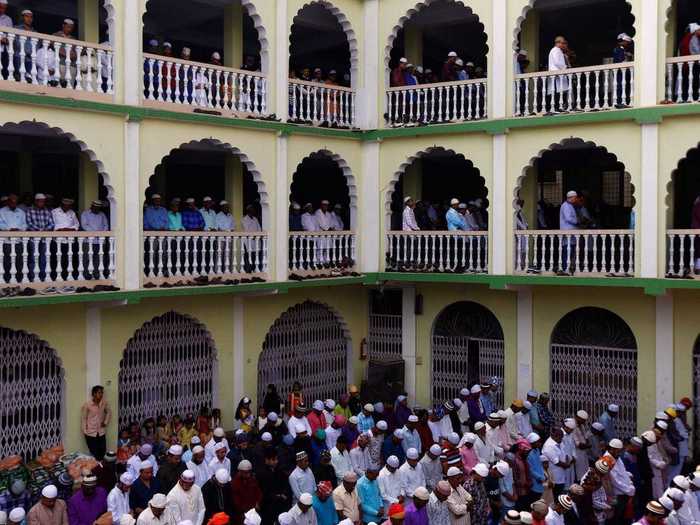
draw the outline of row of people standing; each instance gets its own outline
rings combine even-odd
[[[236,222],[230,211],[230,204],[224,200],[220,200],[217,213],[214,201],[211,197],[207,196],[202,199],[202,207],[198,209],[196,200],[192,197],[185,199],[185,206],[181,207],[182,199],[174,198],[170,201],[169,210],[162,206],[162,196],[158,193],[151,195],[150,202],[144,209],[144,231],[236,231]],[[262,228],[257,215],[256,206],[248,205],[245,210],[245,214],[241,221],[241,227],[243,232],[261,232]]]
[[[483,207],[483,200],[479,198],[465,203],[459,201],[459,199],[454,198],[450,200],[449,207],[445,213],[445,226],[448,231],[488,231],[488,216],[486,211]],[[438,225],[437,213],[432,205],[426,211],[420,200],[416,202],[408,195],[404,200],[404,207],[402,215],[402,231],[435,231],[441,229]],[[430,210],[435,216],[435,221],[431,218]]]

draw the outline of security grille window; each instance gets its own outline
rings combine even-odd
[[[371,290],[370,295],[370,307],[368,337],[368,353],[371,360],[384,360],[388,361],[402,358],[402,290]]]
[[[132,421],[141,422],[145,419],[163,414],[169,417],[176,414],[182,417],[187,413],[197,413],[202,406],[212,407],[214,399],[214,385],[216,361],[216,349],[210,335],[203,325],[188,317],[174,312],[169,312],[143,325],[128,343],[120,364],[119,379],[119,425],[121,429]]]
[[[635,338],[629,327],[620,317],[604,309],[586,307],[571,312],[559,321],[553,333],[550,350],[552,410],[558,419],[568,417],[581,409],[588,411],[596,419],[610,403],[619,404],[621,410],[615,422],[618,434],[624,436],[635,435],[637,424],[637,346]]]
[[[56,445],[62,441],[62,414],[64,390],[64,373],[55,351],[37,337],[25,332],[0,328],[0,457],[19,455],[26,461],[33,459],[44,449]]]
[[[306,403],[310,403],[317,399],[338,399],[347,389],[347,363],[350,340],[338,317],[326,306],[309,300],[291,308],[276,320],[265,339],[258,364],[258,399],[262,401],[268,384],[275,384],[281,397],[286,400],[294,382],[298,381],[301,385]]]
[[[458,302],[447,307],[439,316],[435,322],[432,338],[432,403],[440,403],[454,399],[462,388],[486,381],[493,381],[497,386],[493,395],[496,406],[503,407],[504,353],[503,331],[500,324],[492,312],[477,303],[469,302]]]

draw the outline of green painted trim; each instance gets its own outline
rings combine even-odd
[[[532,128],[596,123],[633,122],[639,124],[659,124],[664,118],[700,115],[700,104],[672,104],[649,107],[548,116],[483,120],[451,124],[437,124],[421,127],[380,129],[364,131],[358,130],[343,130],[252,119],[231,118],[212,115],[171,111],[164,109],[65,98],[43,95],[0,90],[0,102],[5,102],[66,109],[75,109],[121,116],[133,122],[151,119],[202,124],[231,128],[276,132],[284,135],[302,135],[368,141],[380,141],[384,139],[472,133],[485,133],[491,135],[505,134],[512,130]]]

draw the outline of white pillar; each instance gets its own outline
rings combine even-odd
[[[641,124],[642,143],[641,156],[641,198],[638,197],[636,209],[637,217],[637,238],[636,248],[639,252],[636,258],[641,268],[640,274],[641,278],[659,278],[659,256],[663,257],[663,251],[660,255],[660,241],[665,237],[659,235],[659,212],[660,206],[658,193],[659,149],[659,135],[658,124]]]
[[[289,236],[289,196],[288,173],[288,137],[280,133],[277,137],[277,166],[275,194],[275,229],[273,238],[269,241],[275,243],[273,252],[275,281],[286,281],[288,276]]]
[[[517,294],[517,327],[516,331],[517,339],[517,388],[516,393],[521,396],[533,388],[532,379],[533,340],[533,295],[531,289],[518,289]]]
[[[85,349],[86,383],[86,399],[90,399],[91,389],[93,386],[102,384],[101,363],[101,306],[93,305],[86,308],[86,326]]]
[[[404,388],[408,395],[409,402],[416,403],[416,326],[415,305],[416,291],[414,287],[406,287],[402,289],[402,356],[405,366]]]
[[[127,121],[125,125],[125,182],[124,203],[125,217],[123,229],[123,235],[124,245],[120,247],[123,255],[120,259],[124,266],[124,287],[128,290],[140,289],[143,262],[142,253],[142,215],[143,211],[142,204],[144,198],[140,190],[140,123],[136,121]]]
[[[379,125],[379,75],[384,75],[383,64],[379,62],[379,0],[364,0],[363,5],[364,14],[363,21],[364,62],[362,86],[357,89],[357,125],[364,129],[376,129]]]
[[[659,23],[659,0],[642,0],[641,17],[641,26],[638,32],[639,37],[638,41],[639,57],[635,61],[638,90],[638,103],[642,106],[655,106],[662,97],[658,90],[663,88],[659,86],[659,76],[662,72],[659,62],[659,43],[658,39]]]
[[[507,6],[507,0],[492,0],[492,24],[491,35],[489,39],[489,48],[491,52],[489,59],[489,77],[487,90],[490,102],[489,118],[502,118],[506,117],[507,85],[507,69],[512,63],[512,49],[509,53],[509,40],[506,29],[508,25]]]
[[[493,160],[492,185],[490,202],[489,249],[490,272],[495,275],[506,275],[506,259],[508,238],[506,229],[507,221],[507,214],[511,207],[506,192],[506,148],[506,135],[497,133],[493,138]]]
[[[289,63],[289,30],[287,16],[288,12],[287,1],[276,1],[276,36],[275,80],[274,84],[275,92],[275,113],[282,121],[286,121],[288,117],[288,102],[289,98],[288,91]]]
[[[674,309],[673,298],[671,294],[656,297],[656,352],[655,356],[656,372],[656,404],[659,409],[664,408],[674,401],[674,369],[674,341],[673,337],[674,331]]]
[[[121,61],[123,74],[121,78],[118,74],[114,75],[117,79],[116,86],[120,85],[120,78],[123,80],[124,103],[130,105],[139,105],[142,86],[143,71],[142,46],[142,15],[140,7],[141,2],[127,0],[124,4],[124,20],[131,22],[121,24],[124,33],[123,46],[124,57],[119,57],[119,53],[114,53],[117,70]],[[114,50],[114,35],[110,34],[110,39]]]
[[[357,237],[360,244],[360,272],[378,272],[380,267],[381,251],[380,237],[381,233],[380,207],[379,168],[379,151],[380,143],[369,141],[362,144],[362,177],[360,185],[360,201],[358,206],[360,227],[357,231],[362,233]]]
[[[233,333],[233,369],[232,373],[234,402],[236,402],[244,396],[245,390],[244,377],[245,368],[244,317],[244,309],[243,298],[239,296],[234,296],[233,301],[233,321],[232,325]],[[257,400],[257,404],[261,403],[261,400]]]

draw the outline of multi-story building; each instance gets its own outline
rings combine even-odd
[[[684,31],[700,17],[700,6],[689,0],[332,0],[9,0],[7,13],[21,28],[0,27],[0,195],[16,194],[30,208],[33,193],[47,193],[56,206],[69,197],[80,214],[97,200],[110,226],[104,231],[1,231],[0,322],[0,454],[27,454],[62,439],[68,449],[83,448],[78,412],[92,385],[102,383],[117,414],[108,435],[114,444],[119,424],[161,414],[195,412],[203,405],[219,406],[229,428],[237,401],[246,394],[258,401],[268,383],[276,383],[284,396],[295,379],[301,382],[308,398],[336,396],[365,377],[369,358],[405,360],[405,387],[412,401],[424,406],[453,397],[462,385],[495,377],[506,400],[533,388],[551,392],[559,416],[581,407],[598,414],[609,401],[622,405],[621,426],[630,433],[645,428],[657,409],[683,396],[698,397],[700,231],[693,218],[699,192],[700,55],[689,54],[700,42]],[[168,231],[168,214],[148,206],[156,193],[167,209],[173,198],[228,201],[236,231]],[[335,230],[304,233],[292,202],[317,208],[324,199],[339,205]],[[445,231],[445,206],[454,198],[469,205],[472,231]],[[421,67],[421,84],[392,86],[390,80],[402,57]],[[578,229],[560,229],[560,206],[570,191],[578,191]],[[548,72],[550,51],[558,34],[567,38],[566,69]],[[403,202],[409,196],[419,202],[415,212],[421,231],[402,232]],[[462,59],[468,80],[458,80],[444,63],[452,50]],[[623,33],[634,39],[632,46],[617,48]],[[312,81],[318,66],[326,83]],[[56,213],[63,227],[70,213]]]

